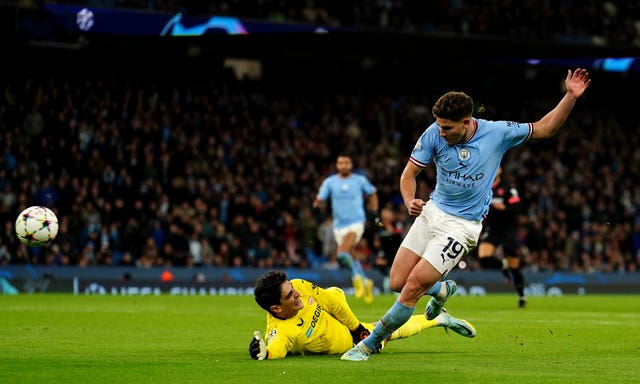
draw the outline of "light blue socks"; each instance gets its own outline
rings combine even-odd
[[[381,342],[401,326],[408,321],[414,312],[415,308],[408,307],[396,301],[392,307],[385,313],[381,319],[375,326],[373,332],[361,343],[371,351],[375,349]]]
[[[337,256],[340,262],[342,262],[351,272],[352,276],[365,276],[364,271],[360,262],[353,259],[350,253],[346,252],[340,252]]]
[[[426,294],[437,298],[438,294],[439,294],[441,289],[442,283],[441,281],[437,281],[427,292]]]

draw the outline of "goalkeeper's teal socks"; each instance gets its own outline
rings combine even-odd
[[[413,313],[415,308],[408,307],[402,304],[397,300],[393,305],[375,326],[373,331],[362,343],[365,347],[369,349],[369,353],[375,349],[380,343],[409,320]]]

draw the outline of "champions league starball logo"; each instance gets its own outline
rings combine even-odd
[[[93,27],[94,23],[94,15],[92,11],[86,8],[84,8],[77,12],[76,18],[76,22],[79,28],[83,31],[89,31]]]

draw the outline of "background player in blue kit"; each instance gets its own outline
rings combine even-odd
[[[442,311],[443,304],[456,290],[456,283],[451,280],[440,282],[477,243],[482,227],[482,221],[487,215],[492,196],[492,185],[504,154],[510,149],[527,141],[552,137],[566,120],[578,99],[591,83],[587,70],[578,68],[574,71],[568,70],[565,80],[566,92],[558,104],[538,121],[531,123],[520,123],[509,121],[490,121],[471,117],[474,109],[472,98],[462,92],[448,92],[439,98],[431,110],[436,120],[423,133],[416,144],[400,178],[400,190],[408,212],[415,220],[397,252],[390,273],[390,286],[392,290],[399,290],[400,294],[393,306],[384,314],[370,335],[344,354],[340,359],[351,361],[368,360],[370,354],[380,342],[397,329],[411,317],[420,298],[426,294],[431,296],[424,313],[431,320]],[[418,174],[431,162],[435,163],[437,179],[435,188],[427,202],[415,196]]]
[[[373,221],[373,225],[379,226],[380,221],[378,217],[379,202],[376,189],[366,176],[353,172],[353,163],[351,157],[345,154],[341,154],[337,157],[336,166],[337,173],[331,175],[324,180],[313,203],[313,207],[319,207],[325,200],[330,199],[332,212],[334,235],[337,246],[337,256],[341,263],[350,269],[355,294],[357,298],[363,297],[365,301],[369,303],[373,301],[373,281],[366,276],[359,259],[353,257],[353,250],[364,234],[366,220],[368,214]],[[365,212],[365,198],[367,205],[367,212]]]

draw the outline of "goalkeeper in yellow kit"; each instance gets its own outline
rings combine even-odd
[[[376,323],[363,323],[353,313],[346,300],[344,292],[339,287],[322,288],[308,281],[297,279],[290,280],[284,271],[270,271],[257,280],[254,290],[254,297],[259,306],[267,311],[266,344],[259,331],[255,332],[249,347],[250,356],[256,360],[284,358],[288,354],[306,355],[319,354],[341,354],[349,350],[353,345],[366,337],[373,328]],[[395,340],[415,335],[428,328],[442,326],[466,337],[475,337],[476,333],[474,327],[466,321],[453,317],[444,311],[431,321],[420,315],[415,315],[406,323],[391,335],[387,340]]]

